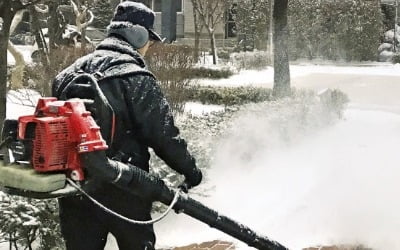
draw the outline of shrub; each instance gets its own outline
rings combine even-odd
[[[210,68],[200,67],[198,68],[194,68],[190,69],[190,78],[206,78],[215,79],[228,78],[234,74],[230,69],[226,68],[220,68],[216,69]]]
[[[218,53],[218,57],[219,59],[228,60],[230,59],[230,52],[228,50],[220,49],[216,52]]]
[[[353,0],[336,1],[300,0],[289,1],[289,17],[290,45],[290,54],[291,58],[304,57],[311,59],[317,57],[322,57],[326,59],[367,60],[376,60],[376,49],[379,45],[380,41],[380,35],[383,30],[383,16],[379,3],[375,1]]]
[[[267,40],[267,32],[270,18],[268,17],[269,11],[269,1],[265,0],[250,1],[248,0],[237,0],[231,13],[235,22],[236,27],[235,31],[239,42],[236,48],[241,51],[251,51],[255,49],[265,49],[265,45]],[[251,16],[248,14],[251,13]]]
[[[24,79],[23,86],[26,88],[33,89],[39,92],[43,96],[51,96],[51,86],[52,82],[57,74],[70,65],[78,58],[91,52],[93,49],[92,47],[88,47],[85,49],[70,47],[62,46],[52,50],[48,58],[48,63],[44,63],[38,62],[31,65],[27,65],[25,69]],[[47,61],[47,59],[42,58],[40,61]]]
[[[235,68],[239,70],[246,69],[253,69],[260,70],[266,68],[269,64],[270,66],[270,57],[268,52],[264,51],[248,51],[246,52],[240,52],[231,54],[231,62]]]
[[[10,247],[12,244],[16,250],[20,245],[25,249],[32,249],[32,245],[35,241],[38,245],[37,249],[63,249],[64,244],[61,235],[58,218],[58,205],[56,200],[37,200],[7,195],[3,193],[0,193],[0,236],[10,242]]]
[[[399,54],[398,52],[394,54],[392,60],[392,61],[394,64],[399,63],[400,63],[400,52]]]
[[[185,89],[189,84],[193,65],[195,61],[193,48],[187,46],[177,45],[156,45],[149,50],[146,56],[146,61],[150,70],[154,73],[159,81],[164,92],[172,108],[176,112],[182,112],[185,98]]]
[[[187,90],[187,100],[190,101],[200,102],[204,104],[210,104],[230,106],[235,105],[239,105],[252,102],[261,102],[270,100],[272,91],[269,89],[258,87],[194,87]]]

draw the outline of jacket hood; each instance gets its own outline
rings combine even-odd
[[[142,56],[127,42],[122,39],[119,38],[114,36],[110,36],[105,39],[96,47],[96,51],[105,50],[116,52],[123,54],[125,54],[133,58],[133,59],[137,65],[143,68],[147,68],[144,60]]]

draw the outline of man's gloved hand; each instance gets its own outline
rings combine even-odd
[[[184,181],[178,186],[179,189],[186,193],[188,193],[189,189],[190,189],[200,184],[200,183],[202,179],[202,173],[200,169],[196,168],[193,172],[193,176],[192,174],[189,179],[188,176],[186,176]]]
[[[188,193],[189,189],[193,187],[191,186],[186,180],[182,182],[178,187],[178,190],[179,188],[182,192],[187,193]]]

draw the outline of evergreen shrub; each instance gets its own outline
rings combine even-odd
[[[211,68],[201,67],[197,68],[196,66],[196,68],[192,68],[190,71],[190,77],[194,79],[197,78],[204,78],[217,79],[228,78],[234,74],[235,73],[228,68],[221,68],[215,69]]]
[[[231,56],[231,62],[234,67],[239,70],[248,70],[252,69],[259,70],[265,69],[267,66],[271,65],[269,53],[265,51],[245,51],[247,52],[242,52],[232,53]]]
[[[247,103],[256,102],[254,103],[261,102],[271,100],[271,96],[272,90],[270,89],[258,87],[194,87],[187,90],[187,100],[189,101],[200,102],[204,104],[224,105],[226,106],[239,105]]]
[[[291,59],[302,58],[307,58],[312,59],[318,57],[334,60],[340,59],[361,61],[370,60],[376,60],[377,55],[376,50],[380,43],[380,39],[383,29],[383,15],[381,9],[380,1],[351,0],[335,1],[303,0],[294,0],[289,2],[289,12],[290,50],[289,48]]]
[[[398,52],[394,54],[392,60],[393,63],[395,64],[400,63],[400,53]]]
[[[10,196],[0,192],[0,237],[10,242],[10,248],[19,249],[41,249],[45,250],[50,249],[65,249],[63,240],[61,236],[61,232],[59,224],[58,211],[58,205],[56,200],[37,200],[14,196]]]

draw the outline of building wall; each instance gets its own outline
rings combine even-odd
[[[183,4],[184,14],[184,37],[187,38],[193,38],[195,30],[194,26],[194,22],[193,7],[191,0],[184,0],[184,6]],[[225,37],[225,27],[224,23],[220,23],[217,27],[215,33],[215,37],[220,39]],[[201,34],[201,37],[209,37],[207,32],[204,28]]]
[[[177,14],[177,18],[176,22],[177,22],[176,30],[177,34],[176,33],[177,38],[180,38],[184,37],[184,28],[185,24],[184,23],[184,15],[182,12],[178,12]],[[156,12],[156,16],[155,20],[154,27],[157,33],[161,34],[161,19],[162,21],[161,14],[163,13],[159,12]]]

